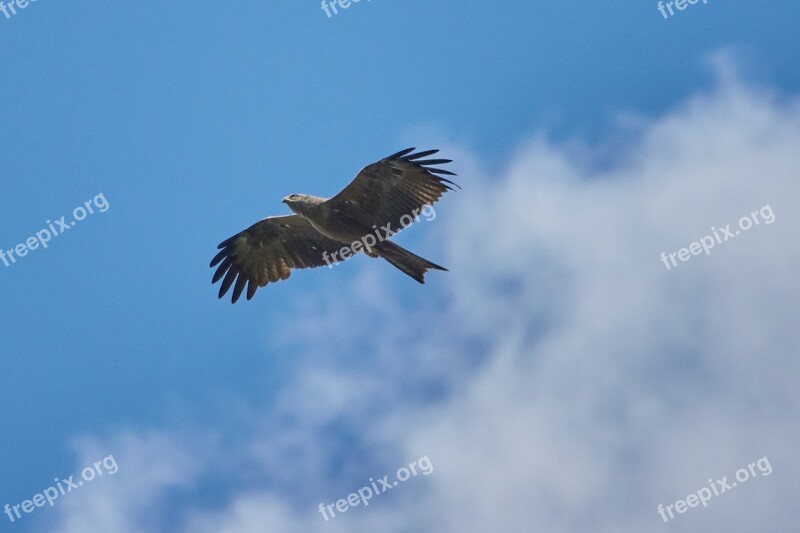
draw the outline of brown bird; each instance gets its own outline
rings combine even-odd
[[[431,206],[447,191],[459,186],[440,175],[456,175],[449,171],[432,167],[452,162],[448,159],[423,159],[439,152],[435,150],[413,153],[416,148],[409,148],[387,157],[362,169],[351,183],[331,199],[294,193],[283,199],[295,215],[268,217],[219,244],[220,251],[211,262],[210,267],[218,266],[211,283],[222,280],[219,295],[221,299],[233,285],[232,303],[236,302],[247,285],[247,300],[251,299],[258,288],[289,277],[292,270],[330,265],[363,251],[370,257],[381,257],[421,284],[428,269],[448,270],[414,254],[387,239],[419,218],[420,213]]]

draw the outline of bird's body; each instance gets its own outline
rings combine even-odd
[[[292,268],[308,268],[330,264],[330,256],[337,263],[337,253],[343,260],[362,251],[372,257],[381,257],[420,283],[424,283],[424,275],[430,269],[447,270],[402,248],[387,239],[419,217],[420,211],[436,202],[454,184],[437,174],[454,175],[450,171],[428,167],[451,162],[445,159],[429,160],[421,159],[438,152],[434,150],[414,154],[411,148],[383,159],[364,168],[350,184],[338,194],[329,199],[301,194],[290,195],[283,199],[295,215],[269,217],[221,243],[220,251],[211,263],[212,267],[219,265],[211,283],[223,280],[219,294],[220,299],[233,286],[232,302],[236,302],[246,286],[248,300],[252,298],[257,288],[289,277]]]
[[[364,227],[341,210],[336,210],[327,203],[329,199],[306,195],[294,194],[283,200],[295,214],[305,219],[320,233],[338,242],[348,244],[360,239],[369,229]]]

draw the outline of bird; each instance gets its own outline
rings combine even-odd
[[[416,255],[387,239],[419,218],[419,214],[441,198],[443,194],[461,187],[443,176],[456,176],[454,172],[436,167],[453,162],[449,159],[428,159],[440,150],[430,150],[415,152],[416,148],[407,148],[364,167],[348,185],[332,198],[325,198],[303,194],[291,194],[282,200],[294,214],[267,217],[220,243],[217,254],[210,263],[211,268],[217,268],[212,278],[212,285],[222,280],[218,296],[221,300],[233,286],[231,302],[236,303],[246,288],[247,300],[251,300],[258,288],[289,278],[292,270],[318,267],[337,263],[361,252],[373,258],[381,257],[410,277],[422,284],[428,270],[448,271],[447,269]]]

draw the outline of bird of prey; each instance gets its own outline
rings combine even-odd
[[[412,253],[386,239],[419,217],[420,211],[432,205],[447,191],[459,186],[441,175],[455,176],[454,172],[434,167],[453,161],[448,159],[425,159],[439,151],[431,150],[414,153],[415,148],[408,148],[364,167],[349,185],[330,199],[301,194],[289,195],[282,200],[296,214],[267,217],[219,244],[220,251],[211,262],[211,268],[218,266],[211,283],[223,280],[218,294],[221,299],[233,285],[232,303],[236,302],[247,286],[247,300],[251,299],[259,287],[288,278],[292,270],[329,265],[340,253],[343,259],[363,251],[370,257],[381,257],[419,283],[424,283],[424,276],[429,269],[448,270]]]

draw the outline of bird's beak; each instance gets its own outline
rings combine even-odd
[[[288,197],[284,197],[286,198],[283,198],[282,203],[288,204]]]

